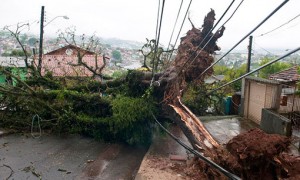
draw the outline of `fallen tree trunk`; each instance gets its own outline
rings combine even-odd
[[[204,23],[201,30],[194,27],[188,31],[186,36],[181,38],[181,42],[178,48],[178,53],[172,66],[171,66],[156,78],[156,83],[157,87],[154,89],[159,93],[164,110],[166,115],[170,117],[179,124],[195,149],[211,154],[214,149],[220,148],[220,146],[209,133],[198,119],[180,100],[181,96],[185,91],[188,83],[194,82],[203,83],[204,77],[200,75],[206,68],[210,66],[213,61],[213,54],[215,51],[220,49],[216,44],[217,39],[223,35],[225,28],[223,27],[214,34],[210,31],[213,26],[215,18],[214,19],[215,14],[214,10],[211,10],[204,19]],[[208,70],[206,75],[212,75],[212,70]]]
[[[265,149],[259,149],[254,152],[250,151],[254,159],[259,158],[261,163],[255,163],[243,161],[243,152],[234,152],[234,146],[227,146],[232,148],[230,152],[215,140],[195,115],[182,103],[180,98],[185,91],[188,83],[203,83],[205,76],[211,76],[213,69],[208,70],[204,76],[200,76],[213,61],[213,53],[220,48],[216,45],[216,41],[222,36],[225,29],[224,27],[220,28],[215,34],[211,33],[215,18],[215,14],[212,9],[204,19],[204,23],[201,30],[194,27],[188,31],[186,36],[181,38],[181,42],[178,48],[178,52],[173,64],[160,75],[155,77],[155,89],[156,95],[160,98],[164,114],[178,124],[190,142],[193,148],[203,153],[207,157],[241,177],[247,179],[263,177],[264,174],[273,175],[273,179],[280,178],[284,178],[288,177],[288,171],[282,165],[285,161],[278,158],[280,153],[287,149],[289,142],[285,137],[276,137],[273,146],[281,148],[271,154],[266,154]],[[205,173],[209,174],[214,177],[223,177],[218,172],[209,168],[206,164],[202,163],[202,169],[205,169]],[[274,139],[274,138],[261,132],[259,136],[268,139]],[[258,137],[252,145],[257,146],[262,143]],[[254,176],[252,176],[254,168],[263,168]],[[251,146],[246,143],[244,151],[247,152],[246,149]],[[250,133],[249,135],[255,138],[256,133]],[[268,143],[273,142],[268,140]]]

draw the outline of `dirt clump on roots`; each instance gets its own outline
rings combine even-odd
[[[268,134],[259,129],[252,129],[244,133],[238,135],[229,141],[226,145],[226,149],[218,151],[212,159],[215,162],[227,170],[240,177],[243,179],[264,180],[289,179],[300,179],[300,157],[291,155],[287,153],[291,142],[289,138],[281,135],[273,134]],[[194,158],[193,162],[185,168],[184,172],[190,179],[202,179],[205,177],[208,179],[228,179],[218,171],[197,158]]]
[[[282,153],[278,158],[282,164],[282,166],[284,169],[285,170],[281,173],[287,174],[286,175],[288,178],[285,179],[298,180],[300,179],[300,158],[299,156],[297,157],[294,156],[286,153]]]
[[[272,179],[293,178],[293,176],[300,174],[300,168],[297,169],[293,168],[294,164],[299,166],[300,162],[297,158],[283,153],[288,151],[290,143],[291,143],[290,138],[283,136],[275,134],[267,134],[259,129],[252,129],[235,137],[228,142],[226,146],[227,150],[235,157],[242,168],[238,174],[244,179]]]

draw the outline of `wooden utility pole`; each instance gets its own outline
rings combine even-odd
[[[38,67],[37,68],[39,74],[41,75],[42,58],[43,52],[43,37],[44,29],[43,31],[44,27],[44,6],[42,6],[41,12],[40,27],[40,34],[39,49]]]
[[[248,52],[247,67],[247,73],[250,72],[251,60],[252,46],[252,42],[253,36],[249,36],[249,41]]]

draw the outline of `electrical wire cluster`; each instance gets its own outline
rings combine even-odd
[[[200,74],[198,78],[202,76],[210,69],[219,62],[233,50],[260,27],[268,20],[287,3],[290,0],[285,0],[266,17],[257,25],[243,37],[229,50],[224,54],[217,60],[208,67]],[[184,68],[188,68],[188,65],[187,67],[189,61],[191,61],[191,65],[195,60],[209,43],[212,39],[212,35],[208,40],[207,39],[209,34],[211,34],[218,25],[222,20],[232,6],[234,4],[235,0],[233,0],[228,6],[222,15],[217,22],[211,29],[207,35],[205,37],[199,44],[197,50],[198,52],[194,58],[190,57],[181,68],[180,72],[182,72]],[[180,13],[182,8],[182,0],[180,4],[180,5],[172,31],[168,46],[167,48],[169,49],[173,36],[178,19]],[[241,0],[232,13],[228,19],[220,26],[218,30],[224,26],[230,21],[240,7],[244,1],[245,0]],[[189,6],[188,7],[185,13],[185,15],[178,34],[174,44],[174,48],[175,47],[180,34],[184,23],[192,2],[192,0],[190,0]],[[157,22],[157,26],[158,28],[159,26],[159,31],[156,28],[156,45],[157,47],[159,42],[160,33],[157,33],[158,32],[160,32],[162,17],[163,19],[163,9],[162,7],[160,21],[160,25],[158,26],[158,20]],[[265,35],[277,30],[282,27],[291,22],[300,16],[300,14],[291,19],[285,23],[272,30],[265,33],[260,36]],[[171,55],[168,57],[171,58],[173,50],[172,52],[171,50]],[[207,40],[207,42],[202,46],[202,44]],[[163,0],[163,6],[165,2],[165,1],[166,0]],[[200,50],[201,45],[202,47]]]

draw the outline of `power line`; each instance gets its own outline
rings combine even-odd
[[[220,89],[237,81],[258,71],[263,68],[268,66],[288,56],[289,56],[294,53],[300,50],[300,47],[299,47],[295,49],[276,59],[267,63],[260,67],[250,72],[243,75],[238,78],[236,78],[236,79],[229,82],[217,88],[212,90],[213,91],[208,92],[208,94],[212,94],[211,93],[216,91]]]
[[[169,136],[186,149],[198,157],[203,161],[208,164],[214,168],[218,170],[222,173],[227,177],[233,180],[239,180],[241,179],[237,176],[224,169],[224,168],[220,166],[211,160],[202,155],[201,153],[193,149],[184,143],[178,138],[175,136],[170,132],[160,123],[159,122],[156,117],[155,117],[153,113],[151,113],[153,117],[156,122]]]
[[[269,31],[258,36],[256,37],[260,37],[268,34],[273,32],[274,31],[275,31],[288,24],[297,18],[300,17],[300,14],[298,14],[298,15],[288,21],[273,29]]]
[[[282,3],[274,10],[261,22],[253,29],[247,34],[237,43],[228,51],[219,59],[212,64],[201,73],[200,76],[201,76],[207,72],[207,71],[221,60],[227,55],[234,49],[243,41],[256,30],[263,24],[272,16],[282,7],[290,0],[286,0]]]
[[[192,1],[193,0],[190,0],[189,4],[187,9],[183,20],[179,31],[174,44],[173,51],[171,51],[171,53],[169,57],[169,61],[171,59],[174,49],[174,48],[176,45],[180,35],[182,29],[185,21],[186,19],[186,17],[190,8]]]
[[[157,39],[158,32],[159,22],[160,8],[161,1],[159,0],[158,6],[157,17],[156,28],[155,39]]]
[[[157,53],[158,46],[159,44],[160,34],[162,22],[163,17],[164,9],[165,0],[163,0],[162,5],[162,7],[159,25],[158,30],[156,41],[154,54],[153,63],[152,75],[154,78],[154,73],[155,61]]]
[[[167,48],[167,52],[169,50],[170,44],[173,37],[174,31],[178,20],[179,14],[180,14],[183,2],[183,0],[181,0],[181,2],[177,15],[174,26],[172,32],[169,42]]]
[[[228,19],[227,19],[223,25],[224,26],[233,16],[239,8],[244,1],[245,0],[242,0],[234,11]]]
[[[276,55],[275,54],[267,50],[259,45],[254,41],[253,41],[255,45],[259,47],[261,49],[272,55]]]

